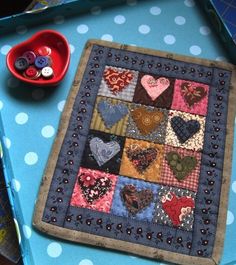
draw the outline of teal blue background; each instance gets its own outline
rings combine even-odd
[[[40,18],[38,26],[29,28],[25,22],[20,23],[14,32],[6,34],[0,37],[0,105],[3,123],[5,130],[5,144],[10,154],[13,171],[13,179],[11,184],[13,188],[13,199],[20,202],[23,219],[18,221],[22,231],[21,237],[25,245],[24,257],[27,255],[28,265],[112,265],[116,264],[137,265],[162,264],[144,258],[134,257],[127,254],[70,243],[41,234],[32,228],[31,224],[34,206],[41,179],[58,126],[61,113],[61,108],[68,95],[84,45],[88,39],[94,38],[99,39],[103,38],[112,40],[109,36],[105,37],[102,35],[107,34],[111,35],[113,41],[127,44],[173,52],[186,55],[216,60],[230,60],[224,48],[199,7],[191,0],[159,0],[141,1],[129,0],[126,4],[101,10],[88,12],[87,14],[66,18],[61,16],[53,17],[49,23],[40,25]],[[71,45],[71,63],[66,77],[58,87],[37,88],[21,83],[10,75],[5,65],[6,54],[9,48],[28,38],[40,29],[54,29],[65,35]],[[236,241],[236,210],[233,204],[236,200],[236,169],[233,165],[233,171],[230,189],[226,236],[223,256],[221,264],[236,264],[236,255],[235,251]],[[172,45],[164,41],[165,35],[174,35],[175,41]],[[140,33],[139,29],[140,25],[148,25],[150,30],[147,34]],[[190,47],[196,45],[201,48],[201,52],[196,54],[191,53]],[[125,16],[125,22],[117,25],[117,15]],[[77,32],[77,27],[82,24],[87,26],[87,30]],[[185,24],[179,25],[183,19],[175,21],[176,16],[181,16],[185,18]],[[236,165],[235,156],[233,164]],[[118,22],[123,22],[122,17]],[[29,152],[34,152],[30,157]]]

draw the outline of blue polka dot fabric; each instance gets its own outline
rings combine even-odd
[[[68,18],[61,16],[52,17],[50,23],[30,28],[25,24],[20,24],[16,27],[15,32],[7,34],[0,38],[0,69],[1,73],[0,84],[0,107],[5,133],[3,141],[10,155],[13,174],[11,183],[20,233],[19,239],[24,249],[23,253],[25,264],[34,265],[61,265],[111,265],[115,264],[138,265],[164,264],[118,252],[94,248],[71,243],[43,235],[32,228],[31,224],[34,207],[41,180],[59,123],[60,116],[67,98],[84,45],[88,39],[100,39],[149,48],[173,52],[186,55],[222,61],[230,60],[221,44],[196,2],[192,0],[166,1],[158,1],[154,0],[146,1],[127,0],[126,3],[103,10],[99,5],[95,5],[88,13]],[[5,62],[8,51],[15,45],[25,40],[38,31],[44,29],[55,29],[64,35],[70,43],[71,61],[68,72],[62,83],[57,87],[40,88],[21,83],[8,72]],[[229,205],[227,217],[227,225],[224,251],[221,264],[236,264],[236,256],[235,252],[236,238],[235,220],[236,212],[234,204],[236,197],[236,162],[234,154],[232,177],[229,196]],[[233,143],[236,144],[236,137]]]

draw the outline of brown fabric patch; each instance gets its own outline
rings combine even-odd
[[[147,92],[143,87],[141,83],[141,80],[144,75],[146,75],[146,73],[140,73],[138,77],[138,79],[134,95],[133,102],[142,104],[147,105],[163,108],[170,109],[172,102],[174,90],[174,84],[175,80],[172,78],[168,78],[168,79],[170,82],[170,86],[159,96],[153,101],[151,99]],[[161,77],[161,76],[156,75],[152,75],[154,79],[157,79]]]
[[[158,111],[148,111],[145,107],[141,107],[136,109],[131,112],[131,115],[136,124],[136,125],[139,130],[141,134],[146,135],[152,132],[162,121],[164,116],[162,112]]]

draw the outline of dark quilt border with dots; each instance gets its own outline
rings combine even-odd
[[[57,226],[88,233],[130,242],[174,252],[195,256],[211,257],[214,245],[219,205],[223,166],[228,104],[229,86],[231,72],[218,68],[183,62],[171,59],[128,51],[94,45],[90,55],[80,88],[75,101],[69,124],[58,159],[56,167],[51,184],[43,216],[43,221]],[[210,88],[205,128],[204,144],[203,148],[199,184],[196,200],[193,231],[186,231],[176,228],[134,220],[88,209],[74,207],[69,205],[88,132],[95,102],[105,65],[130,69],[147,73],[187,80],[208,84]]]

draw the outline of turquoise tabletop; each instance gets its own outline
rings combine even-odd
[[[18,221],[21,233],[21,240],[24,249],[23,253],[26,265],[112,265],[116,264],[137,265],[162,264],[152,260],[131,256],[127,254],[70,243],[44,235],[35,230],[31,225],[34,206],[42,176],[59,123],[60,116],[74,77],[84,44],[89,39],[100,39],[178,53],[191,56],[223,61],[231,61],[219,39],[215,34],[203,12],[193,0],[154,0],[144,1],[128,0],[125,4],[105,9],[95,6],[88,12],[84,14],[68,18],[61,16],[52,17],[50,22],[46,24],[39,24],[34,27],[29,27],[25,24],[19,24],[13,33],[6,34],[0,38],[0,108],[5,132],[4,143],[11,159],[13,177],[11,182],[13,189],[13,201],[18,201],[17,211],[23,213],[18,215]],[[11,75],[6,67],[6,55],[11,47],[28,38],[41,29],[55,29],[64,35],[70,43],[71,61],[67,75],[61,84],[57,87],[37,88],[20,82]],[[236,223],[235,219],[236,211],[234,204],[236,200],[236,162],[235,158],[236,150],[234,147],[233,173],[230,188],[226,235],[223,255],[221,264],[236,264]]]

